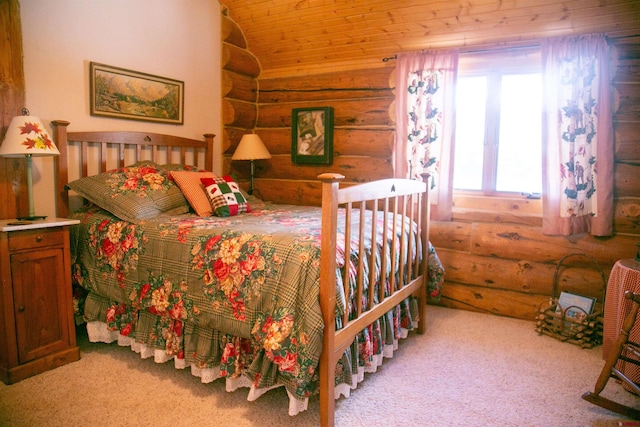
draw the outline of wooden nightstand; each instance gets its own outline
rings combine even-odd
[[[79,359],[80,355],[76,342],[75,327],[73,314],[69,238],[69,226],[80,222],[62,217],[34,221],[0,220],[0,380],[7,384],[13,383],[48,370]]]

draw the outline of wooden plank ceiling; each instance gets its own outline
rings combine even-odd
[[[501,44],[524,43],[540,37],[541,32],[546,37],[600,32],[604,32],[614,37],[638,34],[640,2],[636,0],[568,0],[560,2],[556,0],[220,0],[222,7],[243,32],[247,40],[249,50],[259,59],[264,76],[287,75],[331,69],[351,68],[358,65],[369,67],[398,52],[447,47],[489,46]]]

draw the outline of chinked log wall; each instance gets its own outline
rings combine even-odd
[[[446,269],[445,285],[442,302],[445,306],[533,320],[539,305],[551,296],[556,265],[565,254],[581,252],[594,256],[607,275],[616,260],[635,256],[635,243],[640,242],[640,37],[615,41],[619,57],[615,78],[617,108],[614,119],[616,143],[615,236],[611,238],[580,236],[573,238],[542,236],[540,218],[520,213],[527,210],[528,200],[508,201],[499,214],[483,212],[477,207],[457,206],[453,222],[434,222],[431,231],[431,238]],[[320,201],[320,186],[315,177],[321,172],[334,171],[344,174],[349,183],[374,180],[392,175],[392,154],[395,125],[393,117],[393,64],[380,68],[302,76],[259,79],[255,132],[261,136],[274,158],[256,162],[256,193],[266,200],[284,203],[317,205]],[[334,127],[334,163],[330,166],[304,166],[291,163],[291,111],[294,107],[332,106],[335,112]],[[225,110],[224,170],[234,172],[240,177],[248,177],[248,165],[229,160],[240,137],[239,127],[250,131],[250,121],[241,116],[253,117],[246,97],[228,102],[235,107]],[[602,297],[598,272],[580,258],[567,260],[572,267],[562,271],[559,288],[577,293]],[[223,72],[232,87],[247,87],[242,92],[253,93],[253,81],[239,72]],[[232,55],[246,55],[241,45],[229,50]]]

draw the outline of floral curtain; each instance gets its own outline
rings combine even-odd
[[[423,172],[431,173],[432,198],[432,218],[436,220],[450,220],[452,201],[453,143],[455,124],[455,83],[457,76],[458,50],[438,52],[434,51],[398,54],[396,73],[396,141],[394,165],[396,177],[420,179]]]
[[[543,234],[567,236],[587,232],[597,236],[610,236],[613,231],[613,163],[614,151],[608,45],[604,36],[600,35],[545,40],[542,44],[544,99],[543,130]]]

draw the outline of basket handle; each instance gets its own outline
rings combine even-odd
[[[607,284],[604,272],[597,260],[592,256],[588,254],[584,253],[571,253],[566,255],[561,258],[556,266],[553,283],[553,298],[556,299],[559,297],[558,292],[558,279],[559,273],[564,261],[568,258],[575,256],[582,256],[589,259],[594,263],[598,270],[601,276],[603,283],[603,296],[602,300],[604,305],[606,293],[606,286]]]

